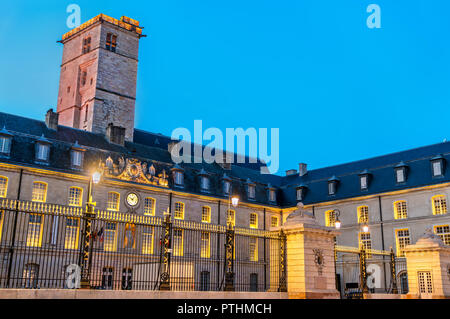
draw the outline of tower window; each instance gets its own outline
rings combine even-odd
[[[91,38],[92,37],[88,37],[83,39],[83,44],[82,53],[84,54],[90,52]]]
[[[86,83],[87,73],[87,71],[83,71],[82,74],[81,80],[81,84],[83,87]]]
[[[117,36],[111,33],[108,33],[106,39],[106,49],[112,52],[116,52],[117,38]]]

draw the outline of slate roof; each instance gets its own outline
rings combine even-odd
[[[222,183],[224,174],[232,180],[233,193],[237,193],[243,201],[252,202],[269,205],[267,186],[271,185],[277,189],[277,202],[274,206],[287,207],[296,206],[296,187],[301,185],[308,187],[302,203],[311,204],[422,186],[450,182],[450,172],[446,164],[450,159],[450,142],[444,142],[349,163],[311,170],[301,177],[297,174],[288,176],[261,174],[259,169],[263,163],[234,163],[229,170],[223,169],[220,165],[204,163],[180,164],[184,171],[184,191],[190,193],[200,193],[200,173],[203,169],[210,178],[210,195],[223,198]],[[70,166],[70,151],[76,142],[86,150],[84,158],[84,167],[90,167],[98,164],[99,160],[104,160],[109,156],[115,160],[120,156],[139,159],[155,166],[157,175],[163,168],[169,174],[174,164],[168,151],[168,145],[171,141],[170,137],[135,129],[133,142],[126,142],[124,146],[109,143],[103,135],[59,125],[57,130],[48,129],[45,122],[0,112],[0,127],[5,127],[13,136],[10,157],[1,157],[1,161],[48,168],[82,174],[84,172],[74,171]],[[35,144],[42,136],[51,142],[50,160],[47,165],[35,162]],[[430,160],[440,155],[444,160],[444,176],[437,178],[432,178]],[[408,166],[406,183],[397,184],[395,178],[395,167],[402,162]],[[254,201],[247,199],[246,192],[247,179],[256,184],[256,197]],[[368,190],[360,190],[359,174],[370,173]],[[328,195],[328,181],[334,177],[338,180],[336,195]],[[173,187],[171,178],[168,187]]]

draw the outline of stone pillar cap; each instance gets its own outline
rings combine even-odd
[[[297,203],[297,210],[292,213],[287,217],[286,221],[283,226],[286,226],[299,224],[303,224],[318,225],[318,224],[314,216],[311,212],[306,211],[302,202]]]

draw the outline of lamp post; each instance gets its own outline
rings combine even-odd
[[[228,216],[231,206],[237,207],[239,202],[239,196],[233,196],[229,195],[227,217],[226,241],[225,246],[225,257],[226,267],[225,280],[225,284],[224,291],[234,291],[234,262],[233,258],[234,254],[234,229],[231,220],[228,220]]]
[[[83,218],[85,223],[84,232],[84,237],[82,257],[81,266],[81,273],[80,288],[85,289],[90,289],[89,268],[90,255],[91,237],[92,239],[91,229],[92,221],[95,217],[95,210],[96,202],[94,202],[92,196],[94,184],[98,184],[101,178],[101,173],[95,171],[90,177],[89,181],[88,190],[88,196],[87,200],[85,213],[83,214]]]

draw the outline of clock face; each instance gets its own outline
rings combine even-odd
[[[137,205],[139,201],[139,197],[134,193],[129,193],[126,198],[127,204],[133,207]]]

